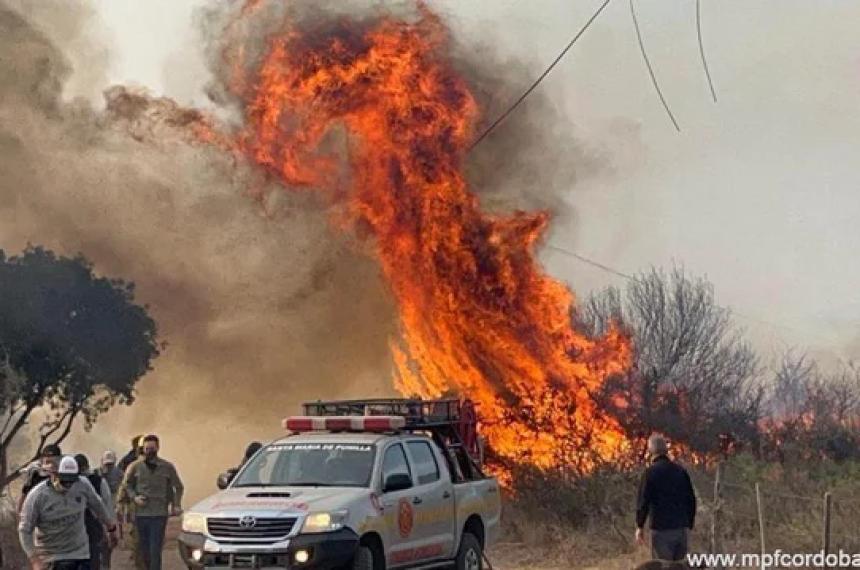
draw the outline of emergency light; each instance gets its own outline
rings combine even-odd
[[[293,416],[284,419],[282,424],[285,430],[293,432],[322,431],[386,432],[396,431],[404,428],[407,420],[401,416]]]

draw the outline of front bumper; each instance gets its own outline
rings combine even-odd
[[[269,568],[313,570],[331,570],[345,565],[351,561],[359,544],[359,537],[351,529],[342,529],[337,532],[302,535],[298,535],[286,541],[272,544],[257,545],[229,543],[219,543],[203,535],[182,532],[178,538],[178,546],[181,557],[187,566],[194,569],[243,568]],[[296,552],[306,550],[309,556],[307,562],[299,563],[295,561]],[[196,550],[202,551],[202,558],[196,562],[191,554]]]

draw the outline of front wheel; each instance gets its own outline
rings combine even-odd
[[[455,570],[483,570],[483,557],[481,544],[475,536],[469,533],[464,533],[460,545],[457,555],[455,565]]]
[[[354,556],[350,569],[353,570],[374,570],[374,554],[372,549],[366,546],[362,545],[358,547],[358,548]]]

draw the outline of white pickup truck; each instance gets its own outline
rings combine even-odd
[[[180,553],[188,568],[248,568],[380,570],[391,568],[455,568],[459,570],[482,570],[484,548],[495,540],[499,530],[500,490],[496,479],[482,474],[474,443],[474,408],[466,408],[456,400],[375,400],[306,404],[304,410],[318,413],[283,420],[290,435],[265,446],[237,472],[225,489],[195,505],[184,515],[179,543]],[[461,411],[472,409],[471,417]]]

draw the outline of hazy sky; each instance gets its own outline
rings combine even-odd
[[[657,76],[683,131],[677,134],[659,104],[638,50],[627,1],[615,0],[541,87],[567,115],[570,128],[609,164],[604,172],[570,186],[569,200],[576,212],[575,220],[553,228],[552,241],[626,272],[675,261],[713,280],[721,302],[752,318],[781,324],[779,328],[742,318],[754,338],[767,346],[804,345],[828,349],[842,356],[860,355],[860,266],[854,260],[860,246],[859,158],[860,154],[860,53],[855,22],[860,21],[860,3],[853,0],[702,0],[705,46],[720,102],[712,103],[697,50],[694,1],[640,0],[637,5],[645,39]],[[140,1],[98,0],[91,32],[102,37],[107,48],[107,83],[138,83],[187,103],[204,104],[202,89],[207,77],[192,17],[200,1],[154,0]],[[503,54],[530,63],[532,74],[521,78],[525,87],[551,60],[601,2],[580,0],[484,1],[438,0],[427,3],[446,15],[461,43],[494,43]],[[569,282],[580,295],[619,279],[552,250],[543,255],[550,272]],[[72,82],[70,89],[93,97],[99,90],[83,81],[84,89]]]

